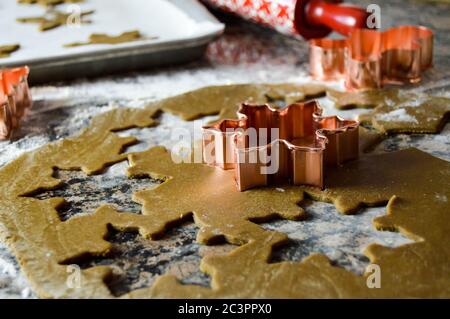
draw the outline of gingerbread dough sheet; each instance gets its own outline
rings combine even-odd
[[[81,289],[67,286],[67,265],[78,263],[88,256],[106,256],[112,245],[106,240],[110,225],[118,231],[137,231],[148,240],[156,240],[169,228],[192,215],[199,229],[197,240],[203,244],[213,244],[222,239],[239,246],[227,255],[204,257],[200,268],[212,277],[211,287],[181,284],[173,275],[161,275],[151,287],[132,291],[122,297],[194,298],[199,297],[285,297],[289,298],[316,297],[450,297],[450,265],[449,228],[450,164],[414,149],[380,155],[366,155],[329,174],[329,187],[324,191],[299,187],[264,188],[241,192],[237,192],[230,172],[217,170],[202,164],[174,163],[169,152],[160,146],[141,153],[123,154],[124,147],[137,141],[133,138],[120,137],[115,132],[129,128],[157,125],[154,118],[159,111],[172,112],[186,119],[193,119],[206,114],[219,114],[223,117],[233,112],[229,98],[264,101],[321,94],[325,90],[293,85],[244,85],[207,88],[153,103],[143,109],[117,109],[95,117],[90,126],[78,136],[53,143],[22,156],[0,169],[0,238],[10,246],[39,297],[60,298],[114,297],[105,284],[112,271],[105,265],[82,270]],[[365,251],[372,263],[378,264],[382,271],[382,283],[379,289],[368,289],[366,282],[369,273],[361,276],[332,265],[325,255],[314,254],[299,262],[269,263],[272,249],[288,241],[286,234],[266,230],[259,226],[259,222],[277,217],[300,220],[305,216],[301,206],[305,193],[319,200],[333,202],[341,213],[354,213],[360,206],[387,205],[387,215],[376,219],[373,224],[380,230],[400,231],[416,242],[395,248],[372,245]],[[31,197],[37,190],[58,188],[61,182],[53,176],[54,168],[80,170],[87,174],[100,173],[107,165],[126,160],[130,163],[129,177],[149,176],[163,181],[160,185],[134,194],[133,199],[143,205],[141,214],[119,212],[108,206],[99,207],[95,212],[85,212],[62,222],[56,209],[65,202],[62,197],[39,200]],[[201,99],[207,97],[210,103],[190,104]]]
[[[384,90],[374,90],[351,93],[338,92],[333,90],[328,90],[326,95],[335,101],[336,108],[343,109],[347,109],[357,107],[370,108],[374,109],[367,113],[360,115],[359,119],[363,125],[368,125],[372,127],[382,134],[405,133],[436,133],[440,132],[447,120],[450,109],[450,98],[442,97],[436,97],[428,95],[393,89],[386,89]]]

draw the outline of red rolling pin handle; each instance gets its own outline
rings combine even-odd
[[[298,32],[307,39],[324,37],[333,30],[343,35],[349,35],[354,28],[366,28],[367,19],[370,14],[365,8],[349,5],[340,4],[341,0],[298,0],[296,10],[295,25]]]
[[[349,35],[354,28],[365,28],[367,19],[369,13],[363,8],[347,5],[334,4],[319,0],[315,0],[310,2],[306,9],[308,13],[306,13],[308,22],[312,25],[325,25],[337,32],[343,35]]]

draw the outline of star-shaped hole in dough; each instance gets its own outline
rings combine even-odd
[[[270,261],[272,263],[291,261],[301,262],[305,258],[314,253],[320,253],[325,255],[330,259],[333,266],[341,267],[358,275],[363,275],[366,268],[370,263],[369,258],[363,253],[365,248],[371,244],[375,243],[392,248],[414,242],[398,232],[378,231],[372,224],[372,219],[385,215],[386,207],[363,208],[356,214],[349,215],[339,214],[333,204],[319,202],[307,199],[300,203],[307,215],[305,222],[282,220],[261,224],[266,229],[286,233],[289,237],[289,242],[274,249]]]
[[[101,205],[113,205],[117,210],[140,214],[141,206],[131,200],[132,194],[137,191],[152,187],[158,184],[158,181],[147,178],[132,179],[120,174],[114,174],[87,175],[80,171],[60,170],[55,168],[54,177],[62,181],[55,189],[45,190],[41,190],[28,196],[41,200],[46,200],[52,198],[64,198],[64,204],[58,207],[58,212],[61,220],[65,221],[79,214],[87,213],[93,211]]]
[[[142,237],[136,232],[124,232],[118,231],[110,226],[108,230],[107,241],[111,242],[112,247],[105,256],[88,256],[76,263],[83,269],[91,269],[97,267],[110,267],[112,272],[105,282],[112,294],[117,297],[138,289],[151,287],[157,277],[164,274],[170,274],[176,276],[182,284],[198,285],[206,287],[210,287],[210,277],[199,269],[201,260],[205,256],[224,255],[236,247],[227,244],[210,246],[201,245],[195,241],[196,235],[198,229],[190,218],[181,224],[168,230],[159,240],[149,240]]]

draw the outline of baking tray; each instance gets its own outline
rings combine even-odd
[[[42,16],[46,10],[43,6],[17,4],[16,0],[0,0],[0,45],[20,43],[21,48],[9,57],[0,59],[0,68],[27,65],[31,68],[30,79],[32,84],[54,81],[68,80],[80,77],[90,77],[171,64],[187,62],[201,57],[207,45],[224,31],[224,26],[201,4],[196,0],[86,0],[78,6],[84,11],[95,10],[94,14],[85,17],[93,23],[78,26],[64,26],[44,32],[39,31],[37,24],[24,24],[16,22],[17,17]],[[157,39],[148,39],[113,45],[102,44],[65,48],[64,44],[75,42],[85,42],[92,33],[106,33],[110,35],[117,35],[130,30],[139,30],[144,37],[157,37]],[[73,12],[74,4],[57,6],[58,11]]]

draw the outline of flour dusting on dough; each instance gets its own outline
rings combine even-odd
[[[436,199],[443,202],[447,202],[448,200],[447,196],[444,194],[442,194],[436,193]]]
[[[388,122],[403,122],[418,123],[417,119],[413,116],[407,113],[405,109],[401,108],[402,109],[397,109],[392,111],[388,113],[380,114],[377,115],[375,119]]]

